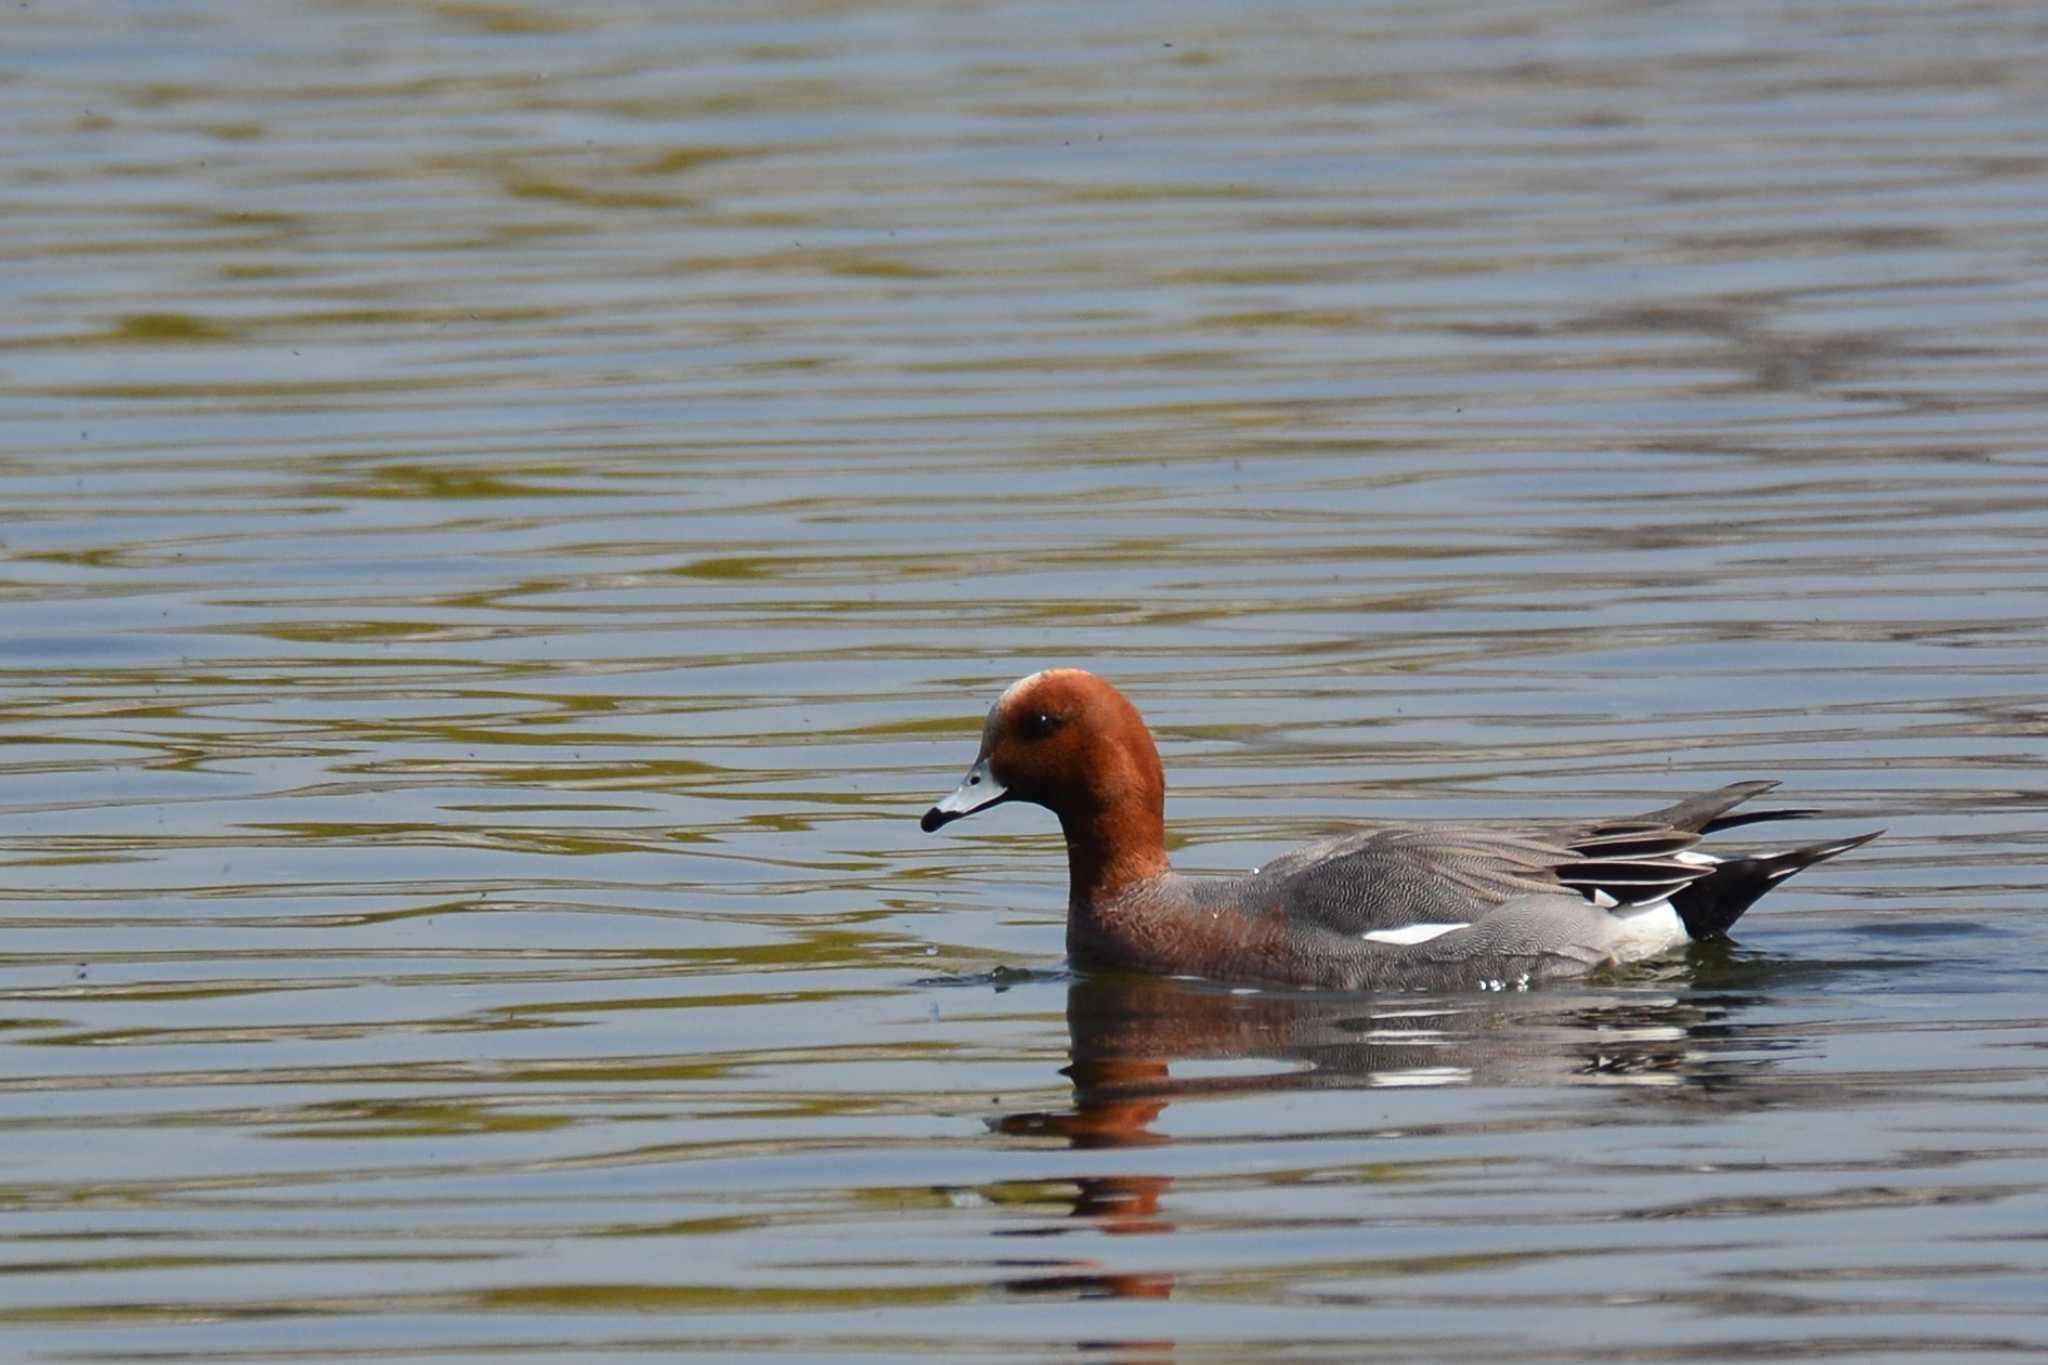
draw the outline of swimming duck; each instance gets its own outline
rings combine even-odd
[[[977,758],[957,788],[924,813],[925,832],[1007,801],[1025,801],[1050,809],[1064,830],[1069,862],[1068,950],[1075,959],[1128,970],[1320,989],[1510,989],[1654,957],[1692,942],[1717,939],[1762,895],[1797,871],[1864,844],[1882,831],[1780,852],[1723,858],[1694,848],[1703,836],[1738,825],[1813,815],[1813,811],[1730,812],[1778,784],[1765,781],[1735,783],[1646,814],[1618,820],[1494,827],[1383,823],[1287,853],[1242,877],[1188,879],[1170,869],[1164,842],[1164,773],[1154,741],[1138,710],[1107,681],[1077,668],[1034,672],[1010,686],[988,710]]]

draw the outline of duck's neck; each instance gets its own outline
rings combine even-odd
[[[1070,914],[1084,917],[1141,882],[1157,877],[1169,870],[1164,837],[1163,792],[1139,792],[1078,811],[1061,813],[1061,822],[1067,846],[1070,875]]]

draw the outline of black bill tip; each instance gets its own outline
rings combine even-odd
[[[933,832],[955,819],[960,818],[959,814],[946,812],[935,806],[926,811],[920,822],[920,829],[927,834]]]

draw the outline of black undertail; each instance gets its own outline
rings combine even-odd
[[[1778,883],[1802,869],[1868,842],[1875,834],[1780,852],[1717,861],[1692,854],[1703,836],[1742,825],[1808,818],[1819,813],[1808,808],[1732,813],[1736,807],[1777,787],[1777,782],[1757,781],[1733,784],[1633,818],[1596,825],[1567,841],[1572,858],[1552,867],[1554,877],[1601,905],[1617,909],[1669,900],[1694,940],[1720,939],[1747,908]]]
[[[1875,831],[1838,842],[1806,846],[1779,853],[1729,859],[1712,867],[1706,875],[1680,888],[1669,899],[1691,938],[1697,941],[1720,939],[1753,902],[1798,871],[1870,842],[1883,831]]]

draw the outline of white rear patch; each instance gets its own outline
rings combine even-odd
[[[1720,865],[1723,859],[1700,851],[1687,849],[1675,852],[1669,855],[1673,860],[1692,866],[1712,867]]]
[[[1644,960],[1683,945],[1690,939],[1682,921],[1667,899],[1613,912],[1610,917],[1613,927],[1613,936],[1606,945],[1619,961],[1626,963]]]
[[[1399,946],[1410,946],[1426,942],[1446,934],[1469,927],[1467,922],[1449,923],[1418,923],[1391,929],[1371,931],[1362,935],[1363,941]]]
[[[1468,1068],[1452,1066],[1421,1067],[1404,1070],[1378,1071],[1369,1074],[1365,1083],[1372,1088],[1395,1088],[1428,1087],[1463,1084],[1470,1081],[1472,1073]]]

